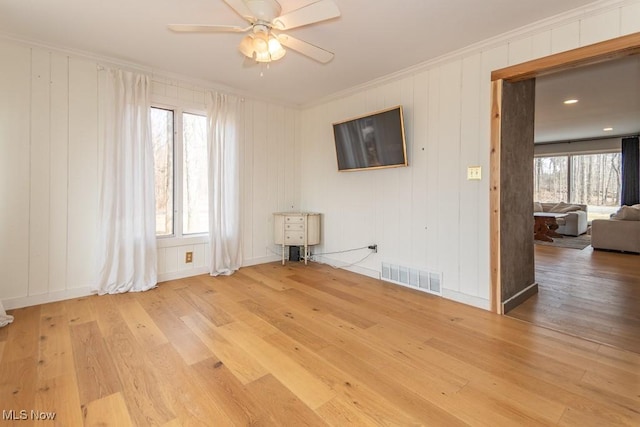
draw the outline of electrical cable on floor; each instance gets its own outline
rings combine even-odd
[[[372,250],[370,250],[372,251],[362,258],[354,262],[347,264],[338,266],[336,265],[331,264],[327,262],[322,262],[317,260],[313,260],[314,255],[315,256],[319,254],[314,254],[310,256],[310,259],[315,262],[326,265],[328,265],[333,268],[336,269],[351,267],[364,261],[369,257],[376,251]],[[368,249],[368,247],[364,247],[366,248],[359,248],[362,249]]]
[[[314,255],[321,255],[338,254],[350,252],[365,249],[369,249],[369,247],[367,246],[362,247],[349,249],[348,249],[340,251],[327,252],[321,253],[314,253]]]
[[[307,257],[309,261],[316,262],[320,264],[328,265],[335,269],[350,267],[360,263],[364,261],[368,258],[377,251],[371,249],[368,245],[363,247],[353,248],[340,251],[336,251],[310,254]],[[368,249],[371,251],[362,258],[356,261],[342,266],[338,266],[325,262],[318,261],[317,259],[314,259],[315,256],[337,254],[346,253],[364,249]],[[275,251],[270,247],[266,246],[267,250],[277,256],[282,257],[283,253],[282,251],[279,253]],[[304,257],[301,258],[304,259]]]

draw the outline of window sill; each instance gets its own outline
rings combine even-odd
[[[205,234],[197,234],[199,235],[194,235],[179,237],[157,237],[157,247],[160,248],[182,246],[197,244],[208,243],[209,241],[209,236]]]

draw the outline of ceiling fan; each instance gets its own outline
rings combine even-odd
[[[327,63],[333,59],[333,53],[284,33],[284,31],[312,24],[340,16],[340,12],[333,0],[319,0],[285,14],[281,16],[281,7],[277,0],[224,0],[233,10],[250,24],[247,28],[237,26],[221,25],[186,25],[172,24],[168,26],[170,30],[177,32],[226,32],[249,33],[242,40],[238,48],[242,54],[259,62],[266,63],[280,59],[285,55],[286,51],[282,46],[290,48],[321,63]]]

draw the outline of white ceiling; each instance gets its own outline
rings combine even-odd
[[[246,22],[221,0],[0,0],[0,33],[29,41],[90,53],[241,90],[259,97],[296,105],[309,103],[328,95],[367,82],[547,17],[588,4],[593,0],[362,0],[335,0],[341,12],[341,17],[306,27],[290,30],[291,35],[334,52],[335,59],[327,64],[320,64],[291,50],[260,77],[260,67],[243,67],[243,56],[236,50],[243,34],[176,34],[167,30],[167,24],[221,24],[245,26]],[[314,0],[279,0],[284,13],[308,4]]]
[[[196,24],[221,24],[245,26],[246,22],[221,0],[0,0],[0,33],[20,39],[140,65],[161,73],[171,73],[253,94],[257,98],[269,99],[293,105],[302,105],[421,63],[466,46],[554,15],[589,4],[594,0],[335,0],[342,17],[289,31],[291,35],[334,52],[336,58],[327,64],[321,64],[292,51],[269,67],[260,78],[260,66],[248,66],[236,48],[244,34],[177,34],[166,29],[169,23]],[[536,142],[602,137],[640,132],[640,63],[637,58],[538,78],[537,84]],[[283,14],[308,4],[315,0],[279,0]],[[561,103],[568,97],[580,98],[579,104],[568,107]],[[604,126],[614,126],[614,131],[608,134],[601,131]]]
[[[620,59],[541,77],[536,80],[536,100],[535,139],[537,143],[544,142],[573,141],[582,139],[609,138],[615,136],[636,134],[640,133],[640,57],[633,56],[624,59]],[[568,99],[578,99],[578,103],[570,105],[562,103]],[[607,127],[612,127],[613,131],[603,131]]]

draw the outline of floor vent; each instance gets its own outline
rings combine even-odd
[[[387,263],[383,262],[381,268],[381,279],[390,282],[424,291],[438,295],[442,295],[442,274],[433,271],[423,270]]]

